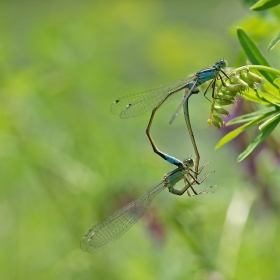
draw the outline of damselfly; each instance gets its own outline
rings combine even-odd
[[[165,175],[162,181],[152,187],[136,200],[128,204],[103,221],[99,223],[87,231],[81,242],[81,250],[92,253],[96,252],[111,243],[117,239],[140,219],[147,209],[156,195],[157,195],[164,189],[168,188],[169,192],[177,195],[181,195],[187,191],[188,195],[192,196],[187,189],[191,188],[193,191],[193,188],[190,182],[190,178],[192,178],[193,185],[202,183],[211,173],[208,174],[198,181],[194,177],[195,172],[192,168],[194,164],[193,159],[186,159],[183,163],[183,165]],[[175,184],[183,179],[185,186],[180,190],[174,188]],[[206,190],[210,188],[210,187],[198,193],[199,194],[207,193]],[[206,165],[201,167],[197,173],[199,174]]]
[[[183,99],[172,118],[170,124],[175,118],[182,106],[186,103],[185,110],[185,116],[190,136],[194,150],[195,150],[196,158],[195,170],[198,171],[199,161],[199,154],[193,134],[190,122],[188,110],[188,99],[192,94],[196,94],[200,91],[196,88],[209,80],[210,82],[203,95],[209,100],[206,96],[208,89],[212,86],[212,96],[214,99],[214,93],[216,81],[218,78],[224,83],[220,72],[226,76],[226,73],[221,69],[226,67],[226,61],[222,59],[216,62],[212,67],[201,70],[192,75],[167,85],[158,87],[151,90],[126,96],[116,100],[111,107],[111,113],[118,114],[122,118],[130,118],[135,117],[152,110],[152,112],[146,131],[148,137],[155,153],[156,153],[164,159],[177,166],[181,166],[183,162],[162,152],[158,149],[150,133],[150,131],[154,116],[156,112],[162,105],[168,101],[178,92],[184,89],[185,93]]]

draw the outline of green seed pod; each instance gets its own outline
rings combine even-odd
[[[237,92],[241,92],[247,89],[248,88],[248,84],[247,86],[244,90],[244,86],[240,84],[226,84],[226,90],[231,91]]]
[[[212,125],[212,120],[210,119],[208,119],[207,122],[209,125]]]
[[[214,120],[213,119],[211,124],[216,127],[218,128],[219,131],[221,127],[221,126],[222,125]]]
[[[232,78],[231,77],[231,82],[234,84],[238,84],[243,86],[243,90],[249,89],[247,88],[249,87],[247,83],[241,79],[239,78],[241,77],[237,76]]]
[[[226,105],[230,105],[234,103],[234,101],[232,100],[216,99],[216,102],[220,105],[225,106]]]
[[[220,92],[221,93],[218,93],[215,97],[215,99],[225,100],[234,101],[235,100],[233,96],[224,94]]]
[[[229,118],[230,115],[228,111],[221,107],[217,105],[214,106],[214,112],[215,110],[218,114],[227,115]]]
[[[217,114],[213,114],[213,119],[214,117],[215,121],[223,125],[224,124],[224,120],[218,115]]]
[[[252,81],[260,84],[264,83],[264,79],[256,74],[249,71],[247,73],[247,78],[252,80]]]
[[[254,81],[252,81],[252,80],[248,78],[247,73],[241,73],[240,78],[246,83],[247,83],[250,88],[254,88],[255,86]]]
[[[225,90],[227,89],[223,87],[221,91],[223,95],[231,96],[232,97],[237,97],[235,96],[239,93],[236,91],[231,91]]]

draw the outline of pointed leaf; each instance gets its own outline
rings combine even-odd
[[[279,88],[280,88],[280,78],[276,78],[278,79],[275,79],[273,83]]]
[[[224,145],[235,138],[245,130],[252,126],[256,125],[258,123],[267,118],[267,114],[271,114],[269,113],[262,115],[255,119],[249,122],[242,126],[241,126],[234,130],[229,133],[222,138],[218,143],[215,148],[216,149],[217,149]]]
[[[259,126],[259,130],[263,131],[265,128],[266,127],[271,123],[275,121],[274,120],[279,118],[280,117],[280,113],[279,113],[275,115],[271,118],[267,120],[261,125]]]
[[[248,122],[255,119],[256,118],[267,113],[270,113],[266,115],[268,116],[267,117],[277,112],[274,107],[269,107],[271,108],[267,108],[260,110],[247,114],[237,117],[229,121],[228,121],[226,125],[228,126],[240,123]]]
[[[261,0],[259,1],[253,5],[250,9],[252,10],[259,11],[271,8],[279,4],[280,4],[280,0]]]
[[[264,128],[262,132],[251,142],[248,146],[238,157],[237,162],[239,162],[246,158],[252,151],[268,137],[278,124],[280,122],[280,118],[278,115],[278,118],[274,120],[274,121]]]
[[[245,32],[239,27],[237,29],[237,33],[239,41],[243,49],[250,61],[254,64],[261,65],[270,66],[268,62],[262,54],[255,44]],[[262,71],[260,71],[266,79],[272,83],[277,77],[278,76],[272,73],[269,73]]]
[[[267,106],[272,105],[269,102],[259,97],[262,95],[257,95],[255,91],[254,90],[250,88],[247,92],[242,93],[242,97],[243,97],[248,100],[254,102],[263,104]]]
[[[275,79],[272,84],[270,81],[266,80],[262,73],[256,69],[251,69],[251,73],[252,72],[258,75],[266,81],[261,85],[262,89],[264,89],[265,92],[269,92],[271,94],[276,95],[274,96],[279,97],[279,89],[275,83],[274,84]],[[277,71],[274,72],[280,72],[276,69],[270,68]],[[277,75],[276,73],[276,79],[277,79],[279,74]],[[264,71],[266,71],[265,69]]]
[[[268,51],[270,51],[279,43],[280,39],[280,31],[272,40],[269,45],[268,47]]]
[[[278,97],[276,97],[276,96],[266,92],[258,92],[259,97],[261,97],[264,103],[266,101],[270,106],[273,105],[277,106],[278,108],[280,105],[280,96]]]

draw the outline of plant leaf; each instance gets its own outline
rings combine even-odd
[[[266,91],[264,92],[269,92],[271,94],[275,95],[277,98],[279,95],[279,89],[275,83],[274,84],[275,78],[272,84],[270,81],[266,80],[262,73],[256,69],[251,69],[251,71],[264,79],[266,81],[260,86]],[[276,73],[276,75],[276,80],[278,77]]]
[[[240,43],[243,49],[250,61],[254,64],[261,65],[270,66],[268,62],[262,54],[255,44],[245,32],[239,26],[237,29],[237,35]],[[272,83],[278,77],[275,74],[262,71],[260,71],[265,78]]]
[[[261,96],[259,93],[258,96],[254,90],[250,88],[249,90],[241,94],[241,96],[250,101],[263,104],[267,106],[271,105],[270,102],[266,101],[262,99],[261,100]]]
[[[279,43],[280,39],[280,32],[278,32],[278,34],[273,38],[268,47],[268,51],[270,51]]]
[[[266,92],[258,92],[259,98],[260,96],[263,100],[264,103],[266,100],[269,105],[274,105],[278,107],[280,106],[280,98],[276,97],[274,97],[276,96]]]
[[[259,126],[259,130],[262,131],[266,128],[264,127],[267,127],[270,123],[274,122],[274,120],[280,117],[280,113],[279,113],[275,115],[271,118],[267,120],[262,124]]]
[[[246,158],[252,151],[268,137],[278,124],[280,121],[280,117],[278,116],[275,120],[265,127],[261,133],[250,143],[247,147],[238,157],[237,162],[239,162]]]
[[[271,8],[279,4],[280,4],[280,0],[261,0],[259,1],[253,5],[250,9],[252,10],[259,11]]]
[[[280,88],[280,78],[276,78],[278,79],[275,79],[273,83],[279,88]]]
[[[264,114],[245,124],[230,132],[221,139],[216,146],[215,149],[217,149],[224,145],[235,138],[241,133],[248,128],[257,124],[268,117],[268,116],[272,114],[271,111],[270,113]]]
[[[247,122],[253,120],[257,117],[261,115],[263,115],[267,113],[270,113],[273,114],[277,112],[274,107],[269,107],[271,108],[267,108],[260,110],[247,114],[237,117],[229,121],[226,125],[228,126],[236,124],[241,123]],[[269,116],[271,114],[267,115]]]

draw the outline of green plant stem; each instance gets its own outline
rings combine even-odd
[[[280,70],[275,69],[267,66],[261,65],[245,65],[247,66],[243,66],[234,70],[232,73],[237,72],[241,72],[242,70],[253,69],[261,70],[273,73],[279,75],[280,75]],[[230,74],[231,76],[231,73]]]

